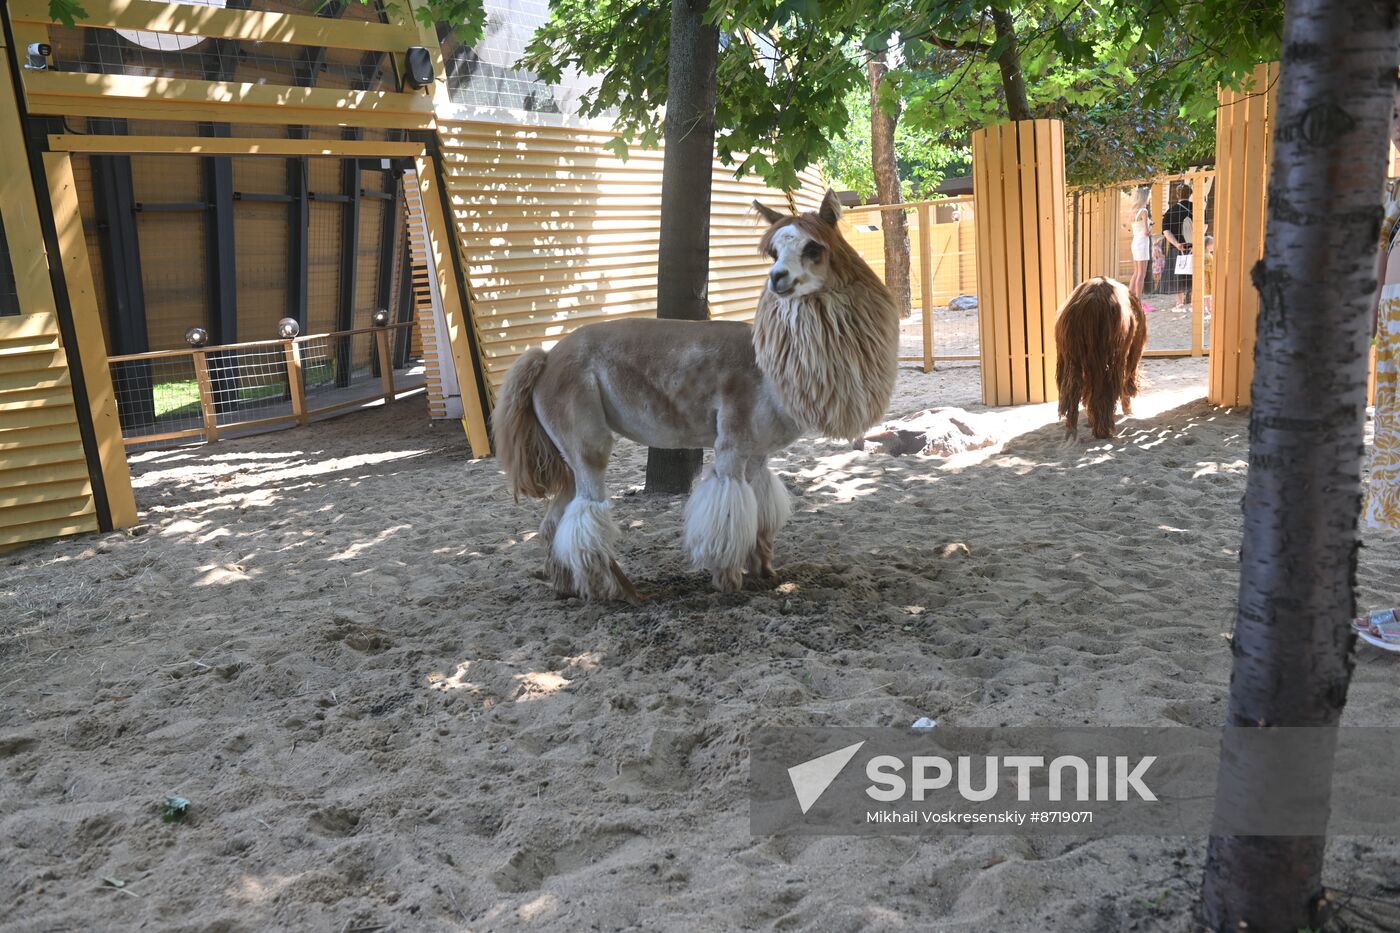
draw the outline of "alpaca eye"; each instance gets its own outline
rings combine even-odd
[[[767,250],[767,254],[774,262],[778,258],[776,249],[771,248]]]
[[[824,248],[821,244],[814,242],[810,242],[804,247],[803,254],[803,259],[809,262],[818,262],[822,257],[824,252]]]

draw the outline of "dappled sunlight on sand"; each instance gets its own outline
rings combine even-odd
[[[462,430],[403,403],[299,429],[133,458],[141,525],[128,531],[71,538],[0,556],[0,827],[11,863],[0,879],[11,912],[44,929],[162,929],[179,923],[205,930],[965,929],[1033,933],[1049,928],[1165,930],[1191,910],[1202,848],[1142,837],[771,838],[750,836],[748,750],[759,727],[900,725],[931,717],[943,728],[1055,723],[1210,727],[1223,719],[1237,583],[1247,419],[1203,402],[1204,362],[1149,361],[1150,387],[1114,440],[1065,439],[1053,406],[981,407],[976,366],[900,372],[891,418],[937,406],[962,407],[995,424],[995,446],[945,459],[875,454],[829,439],[801,439],[771,463],[793,498],[794,514],[775,542],[775,576],[720,595],[683,554],[683,497],[634,494],[645,472],[646,449],[619,441],[609,478],[620,562],[649,601],[635,607],[555,598],[544,569],[540,501],[513,503],[496,461],[471,462]],[[1359,726],[1394,718],[1395,665],[1381,654],[1359,655],[1346,715]],[[1368,536],[1357,560],[1363,605],[1394,605],[1400,557],[1394,538]],[[1336,852],[1337,877],[1356,890],[1379,892],[1396,875],[1397,847],[1373,843]],[[193,801],[187,825],[161,824],[158,804],[170,792]],[[133,898],[101,886],[103,876],[125,880]]]

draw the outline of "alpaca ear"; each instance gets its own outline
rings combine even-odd
[[[759,216],[770,225],[774,224],[786,216],[764,205],[757,200],[752,201],[752,207]]]
[[[828,188],[825,194],[818,213],[820,219],[830,226],[836,226],[842,214],[842,205],[833,189]]]

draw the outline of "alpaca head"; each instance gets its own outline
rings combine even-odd
[[[767,289],[783,299],[798,299],[826,290],[830,284],[833,256],[843,241],[837,228],[841,209],[834,192],[829,188],[818,211],[796,216],[786,215],[753,201],[754,208],[770,225],[760,244],[760,251],[772,260],[767,282]]]

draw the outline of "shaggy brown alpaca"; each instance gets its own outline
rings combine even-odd
[[[1139,392],[1139,365],[1148,334],[1142,302],[1122,283],[1112,278],[1094,277],[1079,285],[1058,312],[1057,330],[1059,413],[1071,437],[1077,433],[1079,405],[1082,399],[1094,438],[1110,438],[1115,432],[1115,407],[1120,400],[1125,415],[1131,414],[1131,401]]]

